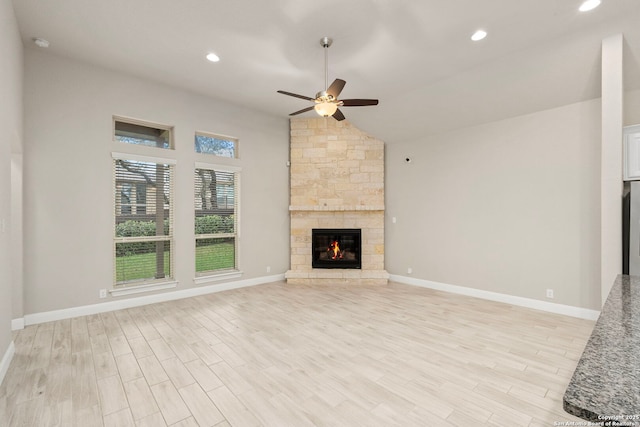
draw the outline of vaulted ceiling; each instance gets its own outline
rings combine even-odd
[[[279,89],[311,96],[324,88],[324,53],[319,41],[324,35],[335,39],[329,51],[329,80],[340,78],[348,81],[341,98],[380,98],[378,107],[342,108],[347,120],[389,143],[600,97],[600,47],[602,38],[619,33],[625,34],[625,88],[640,89],[640,2],[636,0],[603,0],[601,7],[583,14],[577,10],[582,0],[538,0],[534,2],[507,0],[341,0],[310,1],[306,0],[108,0],[13,0],[25,48],[37,49],[31,40],[38,36],[51,42],[47,52],[124,72],[283,117],[309,105],[305,101],[275,93]],[[469,36],[480,27],[489,33],[483,41],[473,42]],[[213,64],[204,59],[207,52],[215,52],[222,60]]]

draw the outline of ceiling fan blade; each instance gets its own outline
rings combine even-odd
[[[342,100],[342,106],[371,106],[378,105],[379,100],[375,99],[348,99],[346,100]]]
[[[346,83],[346,81],[339,79],[335,79],[331,85],[327,88],[326,92],[330,95],[334,97],[336,100],[343,89]]]
[[[279,90],[276,92],[283,94],[294,97],[306,100],[313,101],[314,101],[314,98],[311,98],[303,95],[295,94],[293,93],[280,90]]]
[[[345,119],[345,117],[343,113],[338,109],[337,109],[335,113],[331,116],[338,121],[346,120]]]
[[[314,106],[310,106],[310,107],[305,108],[298,111],[294,112],[288,115],[292,116],[300,114],[311,110],[314,109]]]

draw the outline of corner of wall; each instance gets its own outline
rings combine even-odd
[[[3,95],[3,100],[0,104],[0,126],[5,137],[0,140],[0,354],[2,358],[0,362],[0,381],[4,378],[15,351],[10,329],[13,312],[13,271],[14,253],[13,241],[14,231],[12,202],[12,154],[21,152],[23,140],[23,100],[24,58],[22,42],[12,2],[8,0],[1,0],[0,6],[0,55],[3,61],[2,79],[0,79],[0,91]]]

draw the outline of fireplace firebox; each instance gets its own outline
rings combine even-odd
[[[312,268],[318,268],[361,269],[361,229],[312,229]]]

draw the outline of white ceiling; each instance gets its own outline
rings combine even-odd
[[[640,0],[604,0],[598,9],[582,14],[577,9],[582,0],[325,0],[178,0],[13,0],[14,6],[25,48],[36,49],[31,40],[38,36],[50,41],[48,52],[114,69],[281,116],[308,106],[307,101],[275,93],[278,89],[311,96],[324,88],[324,53],[319,41],[325,35],[335,39],[329,51],[329,79],[340,78],[348,81],[341,98],[380,98],[379,107],[342,108],[347,120],[389,143],[599,97],[600,91],[600,47],[602,38],[619,32],[625,35],[625,80],[628,89],[640,89]],[[469,36],[480,27],[490,33],[484,41],[472,42]],[[222,58],[218,64],[209,63],[203,56],[212,50]]]

